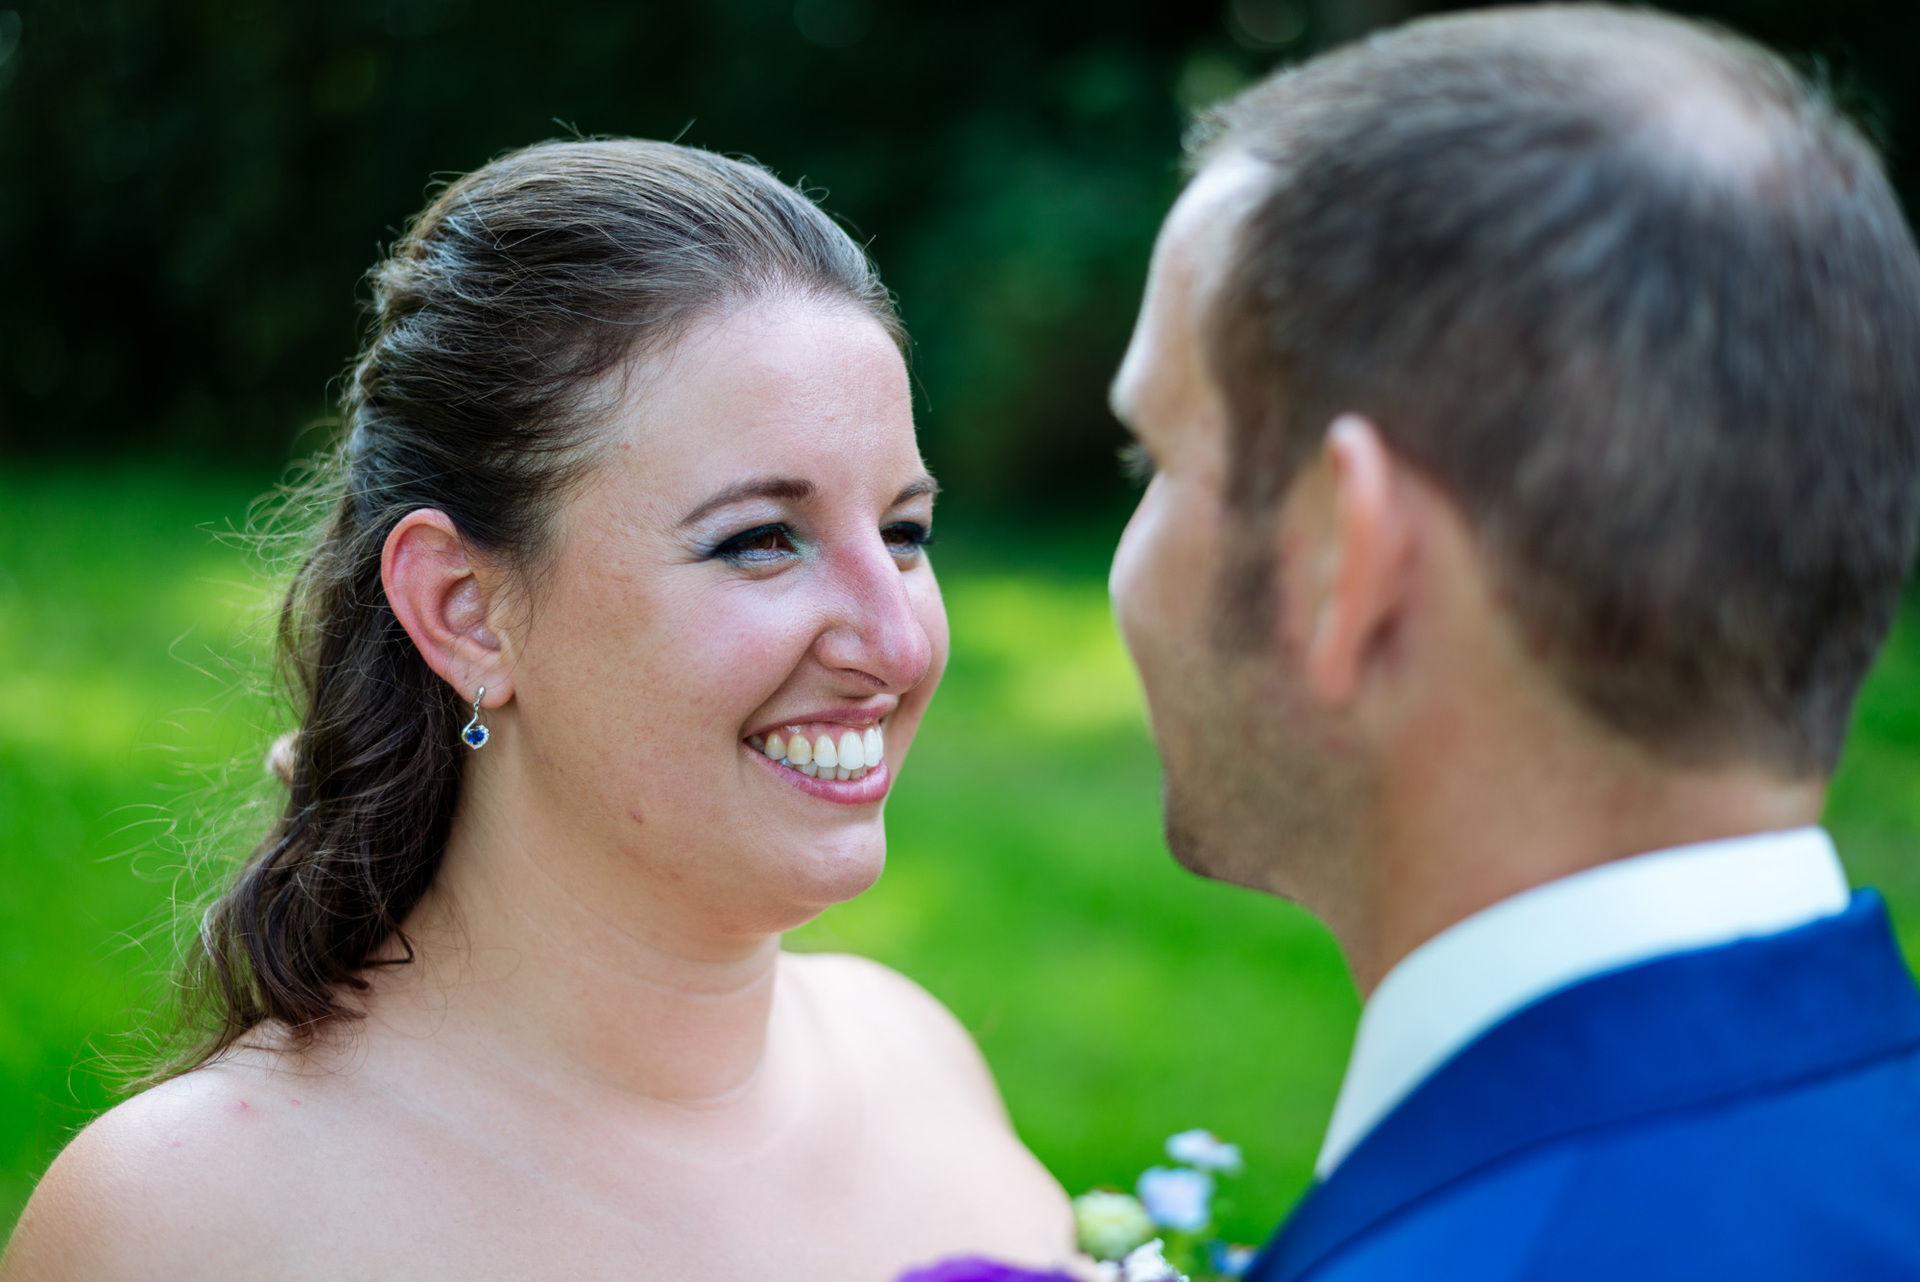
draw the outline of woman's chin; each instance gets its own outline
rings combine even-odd
[[[832,906],[856,898],[874,885],[884,870],[886,854],[883,834],[848,833],[839,840],[819,844],[802,856],[798,856],[781,870],[787,894],[796,904],[808,907],[808,918]]]

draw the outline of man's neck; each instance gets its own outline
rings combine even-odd
[[[1368,995],[1392,967],[1420,945],[1454,924],[1515,895],[1586,869],[1654,850],[1816,823],[1824,805],[1824,779],[1789,780],[1753,766],[1685,770],[1657,762],[1614,740],[1568,741],[1549,748],[1516,737],[1451,745],[1444,768],[1403,771],[1388,800],[1377,840],[1365,856],[1359,899],[1338,930],[1358,987]]]

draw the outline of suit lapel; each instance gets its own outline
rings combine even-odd
[[[1248,1276],[1265,1282],[1291,1282],[1368,1229],[1415,1201],[1522,1150],[1581,1132],[1833,1072],[1920,1045],[1920,1004],[1877,894],[1862,891],[1845,913],[1781,934],[1659,959],[1597,977],[1550,995],[1508,1018],[1459,1052],[1381,1122],[1323,1183],[1310,1190]]]

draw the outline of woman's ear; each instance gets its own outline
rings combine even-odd
[[[1329,706],[1347,705],[1357,696],[1376,642],[1393,623],[1402,606],[1407,559],[1410,549],[1408,520],[1396,482],[1396,462],[1374,425],[1357,415],[1337,417],[1328,431],[1324,448],[1331,475],[1332,500],[1329,527],[1325,530],[1327,568],[1306,650],[1306,674],[1316,698]]]
[[[421,508],[403,517],[386,538],[382,560],[382,583],[393,612],[431,669],[454,687],[463,701],[471,701],[479,688],[486,688],[485,707],[498,707],[512,696],[511,664],[501,637],[492,627],[488,589],[450,518],[440,510]]]

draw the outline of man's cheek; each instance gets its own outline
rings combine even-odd
[[[1156,589],[1155,611],[1185,633],[1196,633],[1202,622],[1205,607],[1217,574],[1217,553],[1206,521],[1193,504],[1168,505],[1158,532],[1151,577]]]
[[[1136,509],[1121,537],[1109,576],[1109,592],[1118,628],[1127,647],[1137,663],[1141,660],[1142,622],[1154,614],[1152,579],[1155,537],[1158,532],[1155,512],[1151,507],[1152,495],[1147,495]]]

